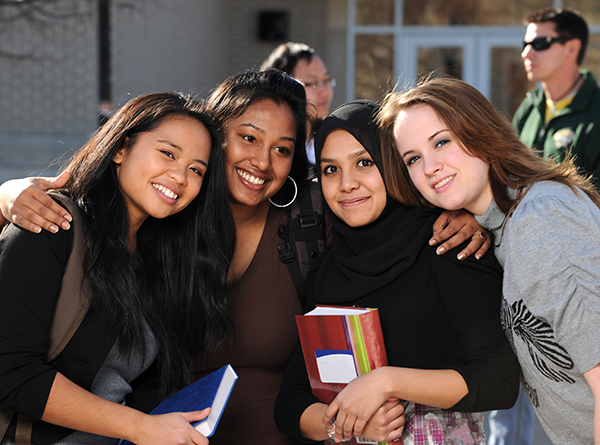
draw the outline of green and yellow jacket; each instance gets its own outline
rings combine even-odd
[[[535,150],[546,158],[553,158],[561,162],[569,150],[575,158],[575,163],[586,173],[594,175],[597,186],[600,186],[600,175],[598,171],[600,164],[600,88],[591,73],[587,70],[580,70],[584,78],[584,83],[571,103],[547,123],[544,123],[546,108],[546,102],[544,90],[540,88],[530,91],[515,113],[512,124],[523,143]]]

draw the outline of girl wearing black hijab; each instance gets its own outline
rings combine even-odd
[[[353,380],[328,407],[312,395],[300,347],[289,365],[276,403],[275,416],[280,431],[298,438],[325,441],[329,436],[326,427],[335,422],[335,441],[354,436],[380,441],[404,440],[404,444],[453,443],[484,443],[481,411],[512,407],[518,394],[519,366],[500,324],[502,271],[492,254],[477,260],[471,257],[460,262],[454,255],[438,256],[428,244],[430,230],[438,212],[404,206],[388,196],[385,187],[378,129],[373,121],[378,105],[370,101],[354,101],[339,107],[323,121],[315,140],[319,178],[333,228],[333,247],[323,256],[322,265],[312,274],[308,309],[317,304],[378,308],[390,366],[375,369]]]

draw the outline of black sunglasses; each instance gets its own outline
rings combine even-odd
[[[553,37],[547,36],[549,37],[540,37],[536,38],[529,42],[525,41],[523,43],[523,49],[525,49],[529,44],[534,50],[539,51],[547,50],[553,43],[557,42],[562,44],[568,41],[573,39],[575,37],[564,37],[566,36]]]

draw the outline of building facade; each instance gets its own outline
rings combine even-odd
[[[65,161],[97,128],[101,111],[112,109],[141,94],[159,91],[180,91],[205,97],[225,77],[248,68],[256,68],[275,46],[284,41],[302,41],[312,46],[323,58],[337,83],[333,106],[357,98],[379,99],[389,87],[413,83],[415,78],[431,70],[446,71],[471,83],[508,114],[512,113],[528,88],[519,55],[525,28],[521,20],[530,12],[544,6],[573,6],[582,11],[591,25],[592,37],[586,63],[598,78],[600,63],[600,3],[596,0],[192,0],[44,0],[45,16],[17,14],[26,2],[0,2],[0,182],[12,178],[33,175],[54,175]]]

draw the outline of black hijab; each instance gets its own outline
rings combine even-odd
[[[428,241],[432,235],[432,226],[437,216],[437,212],[408,207],[397,202],[388,195],[386,207],[379,218],[366,226],[351,228],[328,208],[329,216],[332,224],[333,246],[327,253],[315,279],[316,302],[323,304],[351,304],[357,300],[381,289],[391,283],[401,274],[411,267],[422,250],[428,246]],[[315,137],[315,147],[317,166],[320,175],[319,164],[324,143],[327,136],[332,130],[341,129],[348,131],[368,151],[383,177],[382,156],[378,128],[373,120],[378,106],[376,102],[364,100],[357,100],[340,106],[324,119]]]

